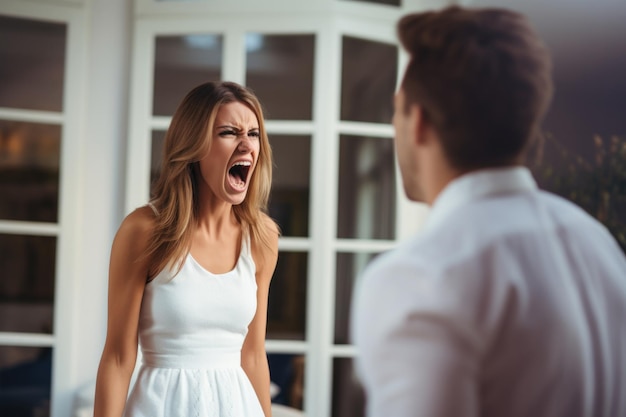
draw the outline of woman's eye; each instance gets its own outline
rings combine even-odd
[[[258,138],[260,135],[259,131],[253,131],[248,133],[249,136],[252,137]]]
[[[231,136],[237,136],[237,134],[235,131],[231,130],[225,130],[220,132],[219,131],[219,135],[222,137]]]

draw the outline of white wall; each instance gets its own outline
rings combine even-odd
[[[110,247],[116,230],[123,217],[123,206],[128,104],[128,89],[130,69],[132,2],[125,0],[90,0],[86,6],[86,82],[84,88],[84,119],[81,136],[80,171],[74,174],[81,177],[77,212],[81,214],[77,220],[80,225],[75,247],[77,295],[72,301],[75,318],[73,330],[73,366],[71,377],[74,388],[94,380],[105,337],[108,270]],[[70,415],[68,410],[60,405],[54,409],[56,416]]]

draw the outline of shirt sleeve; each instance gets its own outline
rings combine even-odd
[[[367,268],[356,291],[352,314],[352,337],[358,351],[357,370],[367,394],[367,416],[372,417],[473,417],[478,415],[478,339],[470,325],[471,321],[465,319],[457,301],[464,289],[446,288],[445,282],[425,276],[416,276],[416,269],[410,264],[386,259]]]

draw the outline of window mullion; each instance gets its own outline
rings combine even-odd
[[[241,84],[245,84],[246,64],[246,52],[245,31],[237,28],[238,29],[229,29],[224,32],[223,64],[222,69],[222,80],[235,82]]]

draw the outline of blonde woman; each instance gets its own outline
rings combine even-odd
[[[234,82],[200,84],[186,96],[175,113],[166,136],[162,169],[151,202],[128,215],[121,225],[113,242],[110,265],[107,336],[98,372],[95,406],[95,417],[220,416],[270,417],[269,370],[264,346],[269,285],[277,260],[278,228],[265,212],[271,181],[272,158],[260,103],[250,90]],[[128,397],[128,391],[140,343],[143,360],[135,385]]]

